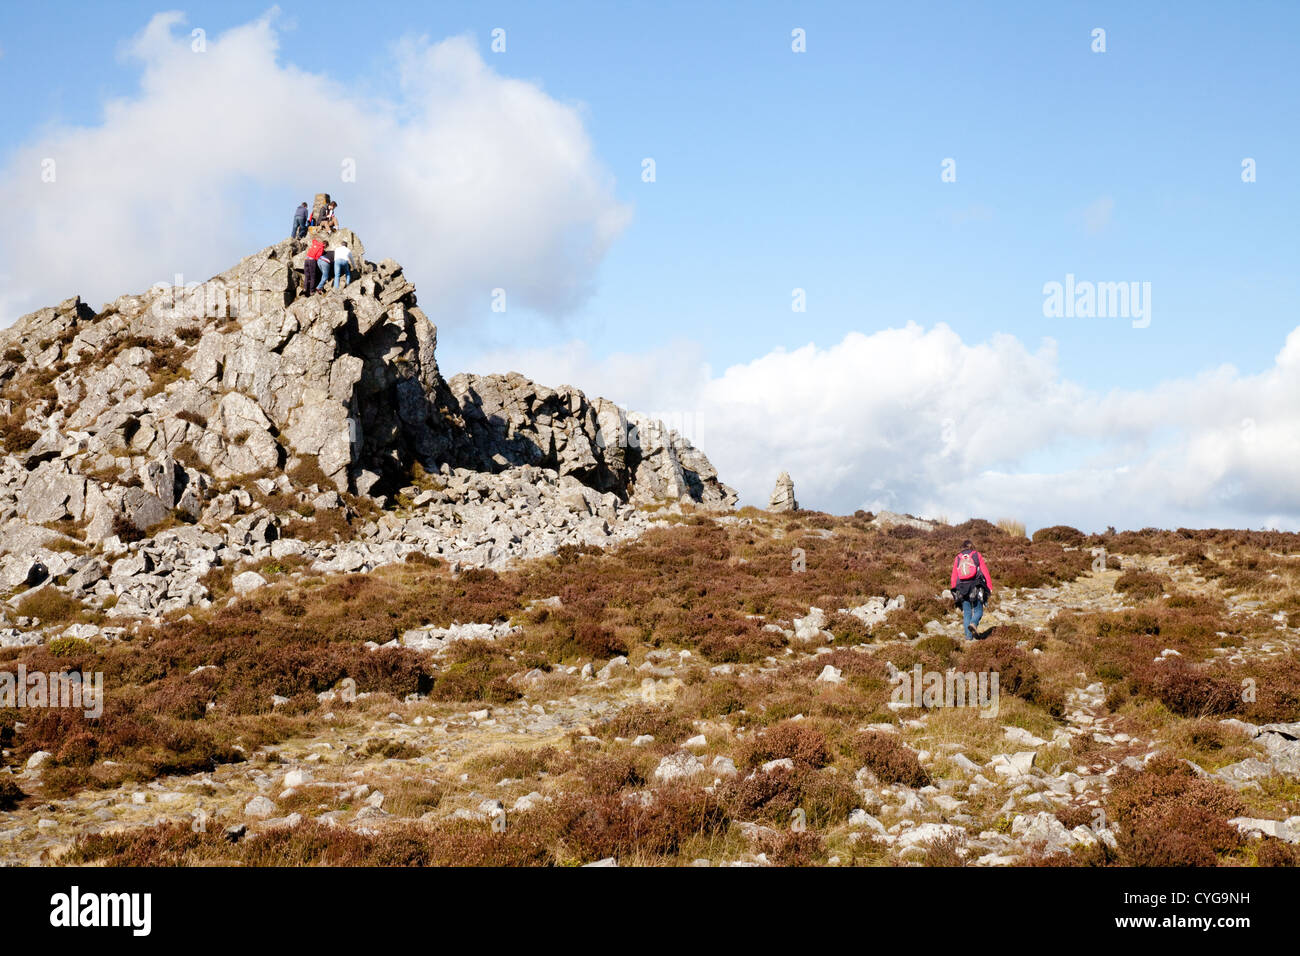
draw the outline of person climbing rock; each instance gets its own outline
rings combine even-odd
[[[307,235],[307,222],[309,215],[309,208],[307,202],[303,201],[295,211],[291,233],[292,238],[298,239]]]
[[[324,251],[325,245],[321,239],[313,238],[308,248],[304,265],[304,295],[310,296],[316,291],[319,280],[319,259]]]
[[[961,549],[955,557],[951,574],[950,585],[956,605],[961,608],[963,616],[963,632],[966,640],[974,640],[972,628],[977,627],[982,617],[985,604],[992,593],[991,577],[983,555],[973,547],[972,542],[968,539],[963,541]]]
[[[338,288],[338,280],[342,276],[344,288],[349,284],[351,275],[350,262],[350,252],[346,242],[342,242],[334,252],[334,287]]]
[[[332,277],[335,252],[327,249],[321,253],[318,259],[319,281],[315,291],[325,291],[328,287],[329,281]]]

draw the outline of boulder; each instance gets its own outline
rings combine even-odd
[[[704,765],[692,754],[685,752],[680,752],[663,757],[655,769],[653,776],[657,782],[665,783],[677,780],[688,779],[698,774],[706,772]]]
[[[268,583],[266,578],[254,571],[246,571],[232,578],[231,587],[235,594],[245,594],[262,587]]]
[[[274,803],[264,795],[259,795],[252,798],[244,807],[244,815],[257,819],[266,819],[272,816],[276,809]]]
[[[769,510],[775,512],[788,512],[795,511],[799,508],[795,495],[793,482],[788,472],[782,471],[778,477],[773,491],[769,501]]]

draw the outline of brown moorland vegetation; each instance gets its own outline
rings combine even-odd
[[[1154,865],[1287,864],[1291,851],[1267,841],[1248,847],[1227,820],[1246,811],[1300,813],[1300,796],[1275,781],[1248,799],[1196,775],[1181,757],[1222,764],[1250,753],[1244,741],[1217,722],[1226,715],[1258,723],[1300,719],[1300,675],[1293,654],[1235,655],[1274,639],[1300,609],[1300,548],[1295,537],[1262,532],[1132,532],[1091,536],[1058,527],[1025,539],[979,521],[934,530],[875,530],[864,516],[770,515],[746,510],[725,523],[690,513],[614,551],[575,547],[509,571],[470,570],[455,574],[433,559],[329,578],[285,566],[268,587],[179,621],[141,628],[130,643],[68,642],[0,652],[0,669],[101,671],[110,690],[102,718],[87,718],[74,711],[0,712],[7,764],[16,768],[38,749],[52,753],[40,785],[45,798],[253,759],[269,744],[317,734],[328,716],[364,727],[411,696],[432,707],[505,706],[529,694],[526,671],[558,688],[578,685],[563,668],[628,655],[627,688],[642,680],[636,668],[672,660],[678,686],[666,699],[623,703],[566,738],[491,750],[463,764],[466,785],[411,779],[384,804],[430,820],[397,819],[371,834],[312,822],[331,794],[310,786],[283,803],[307,818],[236,842],[169,824],[78,839],[69,861],[151,865],[167,863],[561,865],[607,858],[656,864],[757,849],[779,864],[881,860],[881,844],[845,842],[845,820],[865,799],[855,780],[864,767],[881,787],[917,789],[948,780],[947,744],[982,759],[999,752],[1003,722],[1048,738],[1061,728],[1080,680],[1105,687],[1105,711],[1171,754],[1116,773],[1104,807],[1121,834],[1118,848],[1032,858],[1035,862]],[[953,553],[966,536],[987,554],[1000,590],[1054,587],[1091,573],[1095,548],[1125,555],[1112,609],[1062,610],[1041,626],[1001,621],[988,639],[966,646],[942,629],[953,621],[952,603],[940,599]],[[924,708],[891,709],[886,659],[898,669],[996,671],[1005,695],[1000,722]],[[448,815],[460,789],[493,787],[504,779],[545,792],[552,801],[513,816],[506,834]],[[656,781],[658,761],[703,733],[710,756],[728,756],[739,771],[712,784]],[[425,625],[500,621],[519,626],[509,637],[457,642],[439,657],[399,645],[404,630]],[[1041,750],[1040,764],[1053,773],[1120,756],[1086,735]],[[826,610],[832,645],[805,646],[789,637],[790,622],[815,606]],[[899,593],[906,605],[874,628],[838,610]],[[367,759],[399,763],[420,759],[419,749],[375,735],[359,751]],[[997,800],[970,796],[971,831],[1008,829]],[[957,865],[965,859],[956,840],[923,847],[929,865]],[[373,701],[316,702],[348,677]],[[1066,826],[1092,826],[1092,813],[1079,805],[1056,812]],[[788,831],[795,810],[803,810],[809,831]],[[805,551],[806,571],[791,568],[793,548]],[[761,824],[753,837],[738,836],[738,822]],[[837,683],[817,680],[828,664],[841,676]]]

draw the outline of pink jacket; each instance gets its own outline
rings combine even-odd
[[[978,566],[983,575],[988,587],[990,594],[993,592],[993,585],[990,574],[982,554],[977,551],[973,552],[978,561]],[[958,566],[960,558],[960,552],[954,559],[951,575],[950,588],[955,588],[959,582],[958,573]]]

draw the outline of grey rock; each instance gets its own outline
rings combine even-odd
[[[212,569],[233,562],[304,555],[319,572],[368,570],[418,552],[441,555],[452,568],[499,567],[575,544],[604,546],[635,537],[657,520],[632,506],[663,501],[728,510],[737,498],[690,440],[661,423],[570,387],[546,388],[517,375],[442,377],[435,358],[437,330],[417,305],[414,285],[395,261],[366,262],[360,239],[343,231],[353,253],[354,281],[344,289],[305,297],[299,283],[306,243],[290,239],[267,247],[193,289],[161,287],[115,299],[98,312],[74,298],[23,317],[0,335],[9,359],[0,359],[0,377],[23,363],[68,367],[52,380],[56,400],[34,409],[27,422],[42,434],[30,454],[0,458],[0,556],[0,578],[14,586],[28,579],[31,559],[44,560],[62,590],[95,601],[116,596],[112,617],[157,615],[208,601],[201,579]],[[414,493],[380,521],[353,521],[350,541],[322,545],[280,539],[295,511],[366,510],[344,494],[370,495],[381,506],[401,487]],[[86,544],[102,548],[97,561],[55,571],[40,546],[72,540],[41,525],[68,519],[81,525]],[[153,539],[136,546],[125,524]],[[623,668],[611,661],[598,674],[605,680]],[[160,379],[158,358],[170,366]]]
[[[769,510],[775,512],[789,512],[798,510],[799,506],[795,497],[794,484],[788,472],[782,471],[778,477],[773,491],[769,501]]]
[[[44,765],[52,756],[50,752],[39,750],[33,753],[27,760],[25,765],[27,770],[33,770],[38,769]]]
[[[687,779],[698,774],[705,772],[705,768],[694,755],[684,752],[679,752],[662,758],[653,774],[656,781],[665,783],[681,779]]]
[[[275,806],[270,799],[262,795],[254,796],[245,806],[244,811],[245,815],[251,817],[258,819],[268,819],[275,811]]]
[[[266,578],[254,571],[247,571],[233,577],[231,584],[232,590],[237,594],[244,594],[264,586],[268,583]]]

